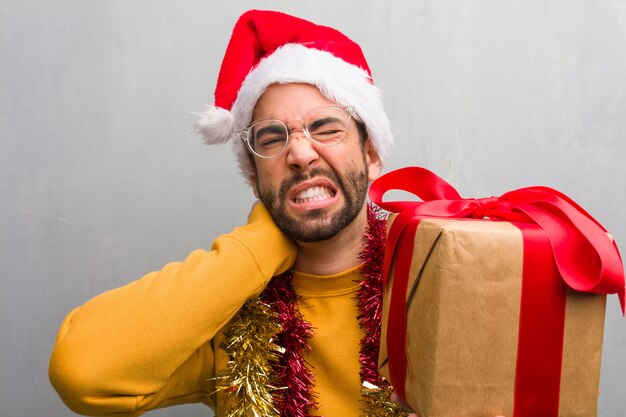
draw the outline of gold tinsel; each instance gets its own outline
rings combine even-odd
[[[407,417],[409,413],[397,404],[391,401],[390,397],[393,390],[391,386],[387,386],[386,388],[381,388],[367,382],[363,382],[361,392],[368,404],[363,417]]]
[[[234,318],[223,347],[230,358],[226,368],[216,377],[216,389],[225,392],[227,396],[233,398],[233,404],[224,415],[224,417],[281,417],[273,404],[272,391],[281,388],[273,386],[272,378],[275,367],[279,360],[282,348],[273,342],[277,334],[283,331],[270,307],[256,298],[247,301]]]

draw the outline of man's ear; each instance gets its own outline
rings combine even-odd
[[[370,139],[368,138],[365,143],[365,150],[364,148],[365,156],[365,160],[368,167],[368,180],[373,181],[379,177],[381,173],[382,168],[382,164],[381,160]]]

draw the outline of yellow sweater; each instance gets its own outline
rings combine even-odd
[[[226,365],[227,357],[219,345],[224,338],[224,329],[245,300],[260,293],[271,277],[288,269],[294,262],[296,250],[292,242],[277,229],[262,204],[252,210],[248,224],[216,239],[210,252],[197,249],[184,262],[168,264],[163,268],[123,287],[101,294],[71,312],[61,326],[50,362],[50,380],[63,400],[73,411],[88,415],[138,416],[151,409],[183,403],[202,402],[213,408],[218,416],[224,411],[224,395],[215,395],[213,376]],[[358,267],[336,275],[324,277],[295,273],[293,282],[296,292],[301,296],[300,307],[305,319],[311,322],[316,334],[310,341],[312,349],[307,358],[312,367],[320,409],[311,411],[313,415],[350,417],[359,415],[363,406],[360,395],[358,343],[363,334],[356,319],[357,311],[354,296],[360,271]]]

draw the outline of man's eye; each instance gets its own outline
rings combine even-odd
[[[265,148],[277,146],[282,146],[286,140],[286,136],[282,135],[264,135],[257,138],[256,143],[261,147]]]
[[[328,141],[333,141],[343,137],[345,133],[345,128],[336,124],[326,124],[310,132],[312,137],[314,140],[323,142]]]
[[[326,136],[330,136],[339,134],[343,132],[343,130],[338,129],[335,129],[331,130],[324,130],[315,132],[315,135]]]
[[[329,117],[320,119],[310,123],[309,126],[309,130],[312,132],[318,133],[330,131],[344,130],[346,126],[341,121],[334,117]]]

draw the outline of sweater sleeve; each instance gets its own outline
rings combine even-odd
[[[101,294],[71,312],[62,323],[52,354],[49,371],[51,382],[67,406],[76,412],[87,415],[138,416],[150,409],[181,403],[202,402],[214,406],[210,395],[214,390],[214,364],[212,340],[216,334],[232,317],[247,299],[260,293],[271,277],[288,269],[295,261],[295,245],[277,229],[263,205],[257,204],[252,211],[248,224],[216,239],[210,251],[198,250],[190,254],[185,261],[168,264],[160,271],[151,273],[123,287]]]

